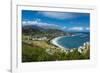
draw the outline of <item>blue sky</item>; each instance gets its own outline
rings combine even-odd
[[[90,23],[90,14],[88,13],[82,13],[68,12],[52,12],[48,11],[50,12],[44,11],[38,11],[26,10],[22,10],[22,25],[37,25],[38,26],[48,28],[46,27],[59,29],[66,31],[89,31]]]

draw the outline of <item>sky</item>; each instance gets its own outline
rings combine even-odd
[[[89,31],[90,30],[89,26],[90,28],[90,14],[88,13],[81,13],[77,12],[79,13],[73,12],[58,12],[48,11],[50,12],[46,11],[40,11],[26,10],[22,10],[22,25],[36,25],[42,27],[56,29],[60,29],[66,31]]]

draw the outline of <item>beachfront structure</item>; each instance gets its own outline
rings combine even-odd
[[[47,37],[41,36],[34,36],[33,35],[32,40],[47,40]]]

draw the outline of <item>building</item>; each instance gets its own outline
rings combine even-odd
[[[47,40],[47,37],[43,36],[32,36],[32,40]]]

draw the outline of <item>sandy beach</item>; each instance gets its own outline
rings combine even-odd
[[[65,36],[59,36],[61,37],[57,37],[55,38],[50,41],[53,45],[58,46],[60,48],[66,49],[66,48],[58,44],[57,42],[60,38],[67,37]]]

